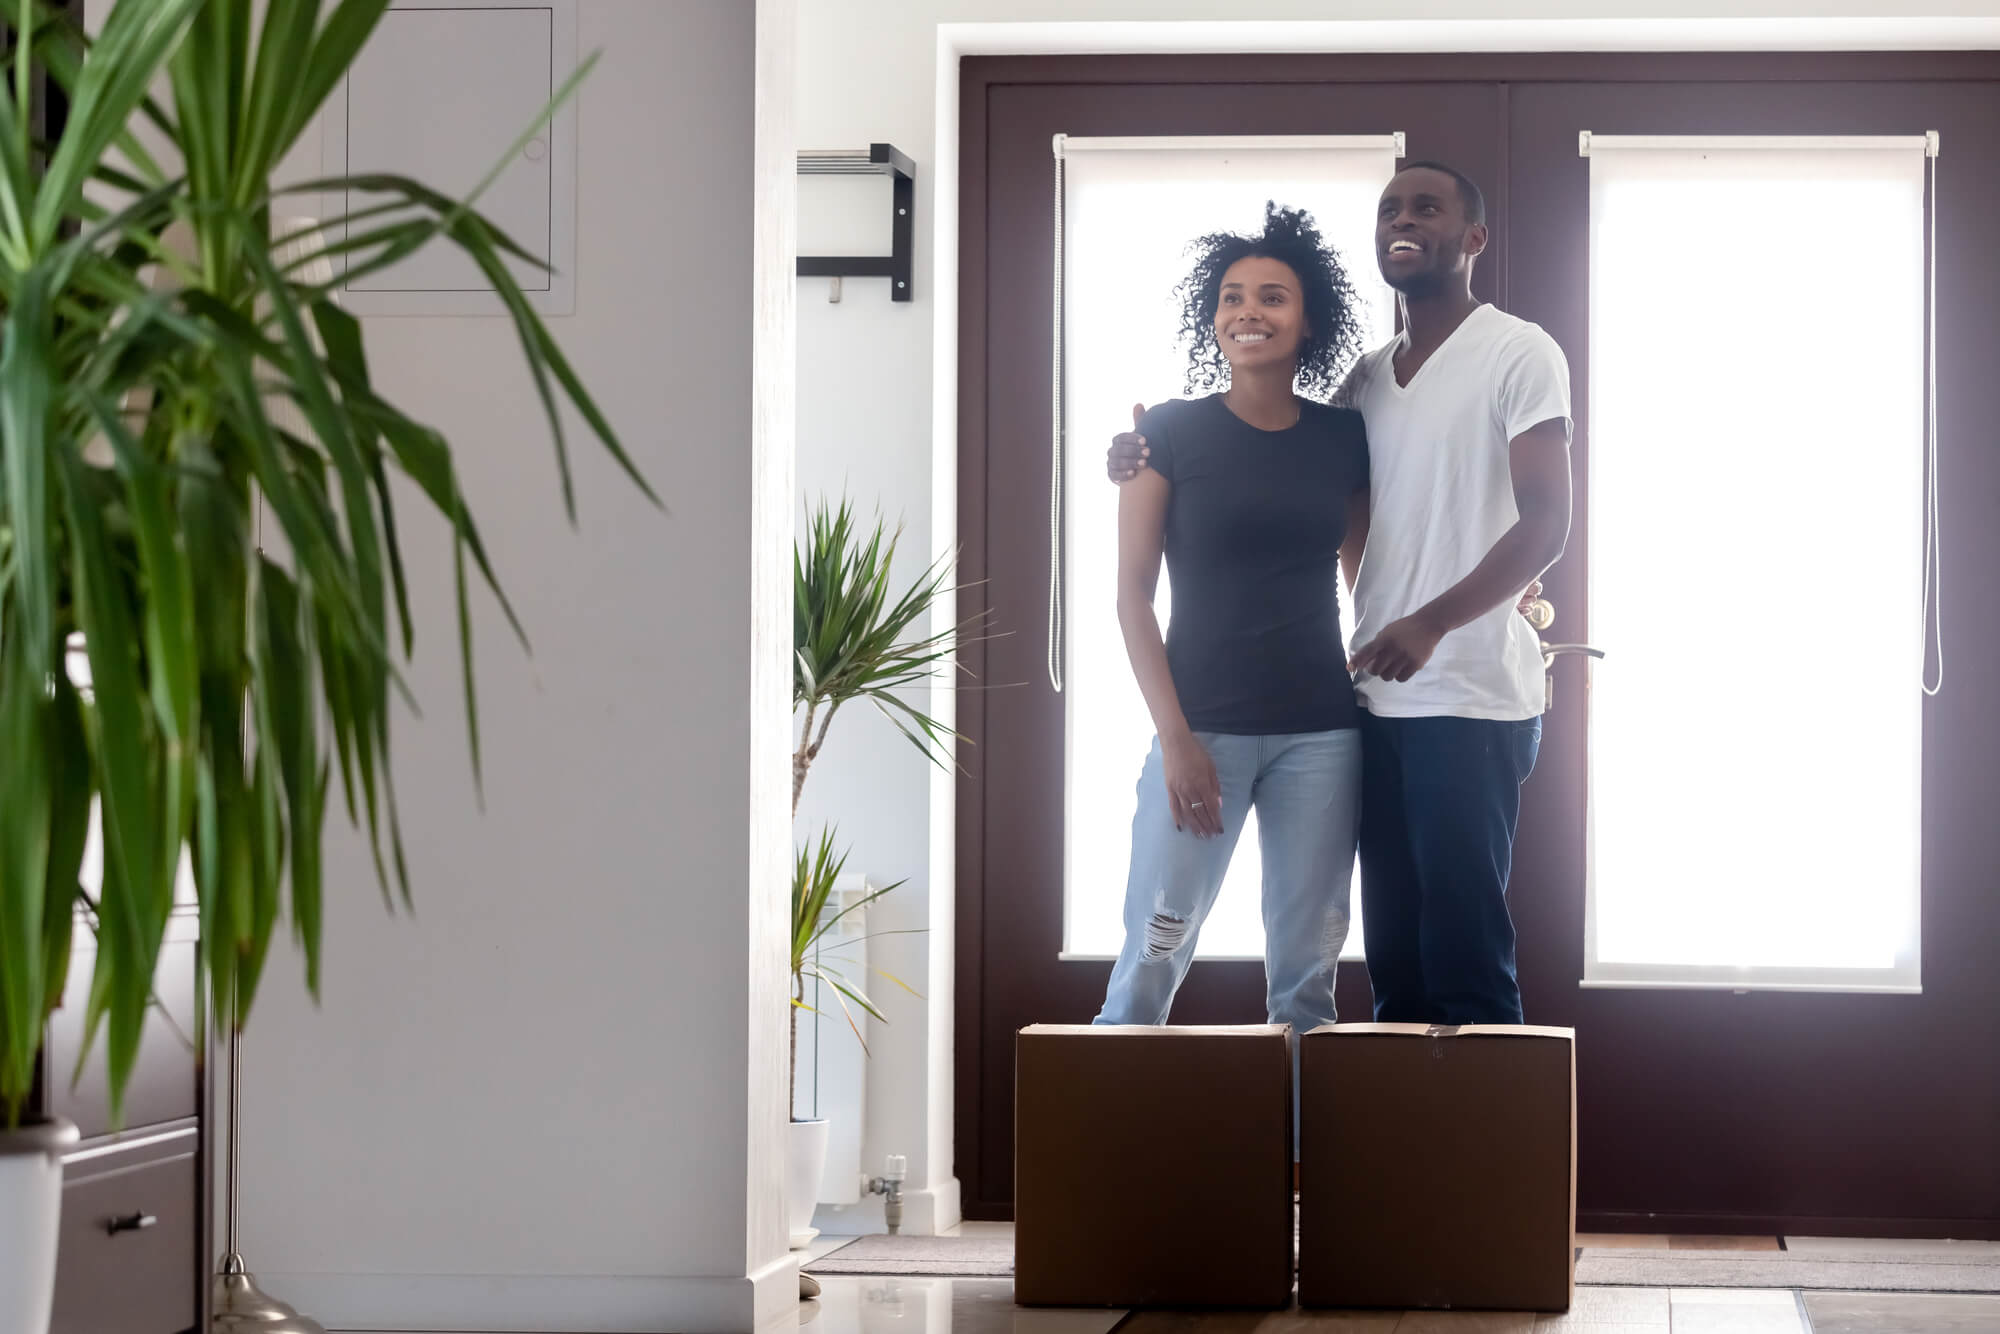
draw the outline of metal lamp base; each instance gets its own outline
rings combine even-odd
[[[324,1327],[315,1320],[297,1313],[293,1308],[261,1291],[239,1255],[233,1253],[225,1257],[222,1270],[215,1278],[211,1334],[326,1334]]]

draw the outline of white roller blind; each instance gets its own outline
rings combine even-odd
[[[1590,178],[1589,528],[1590,636],[1611,655],[1592,678],[1586,984],[1904,991],[1919,989],[1920,771],[1926,604],[1926,480],[1930,441],[1926,163],[1935,139],[1586,139]]]
[[[1383,341],[1393,333],[1393,303],[1373,260],[1375,201],[1396,167],[1400,135],[1359,137],[1057,139],[1057,347],[1052,529],[1067,545],[1051,548],[1050,676],[1064,691],[1067,719],[1065,957],[1114,957],[1123,939],[1122,912],[1137,780],[1153,730],[1128,662],[1115,612],[1117,494],[1106,480],[1102,462],[1112,434],[1130,428],[1133,403],[1155,404],[1182,393],[1186,362],[1174,289],[1189,269],[1188,243],[1207,232],[1261,230],[1265,201],[1308,209],[1339,252],[1365,301],[1371,341]],[[1199,941],[1197,957],[1261,958],[1260,864],[1254,820],[1245,827],[1220,898]],[[1156,602],[1164,625],[1170,615],[1170,590],[1164,575]],[[1350,934],[1349,955],[1359,957],[1359,930]]]

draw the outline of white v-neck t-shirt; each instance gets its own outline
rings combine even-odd
[[[1417,611],[1463,579],[1518,520],[1510,469],[1510,441],[1536,425],[1556,418],[1571,423],[1567,359],[1552,338],[1538,326],[1484,304],[1471,313],[1403,387],[1397,384],[1393,358],[1406,342],[1406,335],[1364,356],[1343,386],[1339,400],[1362,411],[1368,436],[1372,483],[1370,530],[1355,592],[1357,616],[1354,647],[1366,644],[1391,623]],[[1388,717],[1452,716],[1507,721],[1535,718],[1543,711],[1545,684],[1537,636],[1511,600],[1443,637],[1429,663],[1408,682],[1398,684],[1363,675],[1355,689],[1371,714]]]

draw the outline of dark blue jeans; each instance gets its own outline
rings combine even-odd
[[[1377,1021],[1439,1024],[1522,1023],[1523,1016],[1515,964],[1515,934],[1506,901],[1522,784],[1535,766],[1541,735],[1541,720],[1503,722],[1455,717],[1383,718],[1364,713],[1362,807],[1359,841],[1365,945]]]

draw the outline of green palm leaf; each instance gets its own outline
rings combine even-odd
[[[822,502],[812,512],[807,533],[794,549],[794,709],[804,709],[804,722],[793,765],[795,814],[805,778],[838,711],[855,700],[870,703],[926,758],[943,767],[950,763],[954,745],[964,739],[905,697],[907,692],[929,685],[944,673],[960,642],[984,629],[983,616],[937,632],[924,630],[933,612],[952,590],[950,556],[933,561],[899,596],[890,597],[891,577],[901,535],[877,522],[864,538],[849,502],[834,507]]]
[[[115,1104],[135,1063],[178,867],[189,861],[200,907],[205,987],[218,1020],[240,1025],[251,1011],[279,921],[290,921],[308,989],[317,993],[327,886],[321,851],[336,770],[346,818],[368,834],[383,895],[411,898],[390,762],[392,704],[418,633],[392,490],[404,480],[452,536],[472,777],[480,771],[470,603],[474,573],[527,643],[461,488],[450,441],[371,386],[363,328],[337,306],[338,288],[307,276],[322,257],[354,273],[379,272],[429,244],[457,246],[489,277],[512,321],[544,410],[563,480],[560,504],[576,513],[564,420],[570,413],[650,497],[634,463],[512,275],[525,253],[466,200],[396,177],[368,176],[314,184],[313,190],[376,198],[315,237],[274,218],[271,174],[358,57],[390,0],[117,0],[94,42],[36,0],[5,16],[17,55],[0,114],[0,1100],[10,1125],[28,1096],[45,1017],[63,993],[85,827],[100,812],[105,853],[85,1032],[103,1037]],[[27,138],[37,70],[68,94],[69,117],[51,146]],[[73,637],[85,646],[89,688],[73,687],[63,669]],[[157,156],[141,145],[141,127],[167,145]]]

